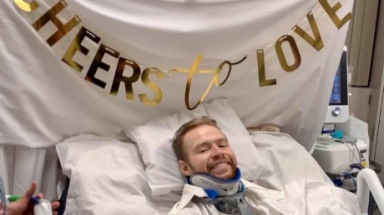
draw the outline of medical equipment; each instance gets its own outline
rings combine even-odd
[[[37,215],[52,215],[52,209],[51,204],[48,200],[44,199],[39,199],[37,203],[34,206],[34,214]]]
[[[347,47],[344,47],[339,66],[334,79],[332,91],[330,97],[329,104],[321,135],[317,139],[312,152],[313,156],[322,168],[331,178],[334,182],[336,186],[342,187],[351,191],[356,191],[356,173],[362,169],[354,168],[357,164],[362,167],[369,167],[369,159],[368,155],[369,149],[369,138],[360,139],[361,135],[354,136],[356,131],[351,133],[350,125],[353,120],[350,122],[348,96],[349,98],[348,86],[349,82],[348,77],[349,74],[348,67]],[[338,128],[342,124],[342,129]]]
[[[349,94],[348,89],[348,70],[347,49],[346,45],[343,50],[343,51],[338,69],[335,76],[332,91],[328,108],[324,124],[338,123],[342,123],[347,121],[349,117],[349,107],[348,98]]]
[[[52,215],[52,209],[51,204],[48,200],[39,198],[37,197],[32,197],[31,200],[33,202],[34,206],[33,210],[35,215]],[[6,200],[7,198],[8,202],[14,202],[20,199],[23,196],[15,195],[6,195]],[[1,204],[1,200],[0,202]]]
[[[225,214],[231,214],[244,215],[253,214],[253,210],[248,203],[245,198],[245,196],[244,192],[240,192],[224,197],[219,197],[215,199],[206,199],[198,198],[194,197],[194,201],[197,201],[208,205],[210,204],[214,204],[217,209],[221,212]]]
[[[241,181],[240,182],[241,177],[241,173],[239,167],[238,169],[237,167],[235,176],[233,179],[227,180],[219,179],[215,177],[205,174],[196,174],[192,175],[189,177],[187,177],[187,181],[189,184],[197,186],[203,188],[211,198],[215,198],[218,196],[224,196],[231,195],[238,192],[242,192],[244,189],[244,187]]]
[[[35,215],[52,215],[52,209],[51,204],[48,200],[36,197],[32,197],[30,202],[33,202],[34,206],[33,210]],[[6,210],[6,201],[10,202],[14,202],[20,199],[23,196],[17,195],[5,195],[5,191],[2,179],[0,176],[0,215],[1,215],[5,214]]]
[[[240,179],[241,179],[241,172],[239,168],[237,168],[234,179],[225,180],[221,179],[205,174],[195,174],[187,178],[187,182],[192,185],[194,185],[203,188],[209,196],[209,199],[196,198],[195,202],[196,201],[202,202],[206,204],[214,204],[217,209],[221,212],[227,214],[234,214],[245,215],[250,214],[252,210],[245,199],[244,190],[244,186]]]
[[[351,143],[331,138],[324,137],[320,137],[317,142],[313,156],[325,172],[331,174],[341,174],[345,172],[357,172],[357,170],[350,167],[350,165],[355,163],[360,164],[365,167],[369,167],[369,163],[368,146],[364,141],[358,140],[355,142]]]

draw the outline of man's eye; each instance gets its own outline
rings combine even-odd
[[[206,150],[207,149],[202,149],[201,148],[200,153],[204,153]]]

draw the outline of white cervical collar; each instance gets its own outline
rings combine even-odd
[[[217,196],[226,196],[234,194],[243,191],[244,187],[240,180],[241,178],[241,173],[239,169],[237,167],[235,177],[232,179],[221,179],[205,174],[195,174],[189,177],[187,177],[187,182],[190,184],[204,189],[211,198],[215,198]],[[213,193],[211,192],[215,192],[216,194],[214,197],[209,195]]]

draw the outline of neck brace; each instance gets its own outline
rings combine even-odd
[[[245,199],[244,186],[240,180],[241,176],[240,170],[237,167],[234,179],[228,179],[230,180],[221,179],[205,174],[195,174],[187,178],[187,183],[193,185],[203,188],[209,197],[209,199],[203,198],[198,198],[194,197],[194,201],[196,201],[205,204],[213,204],[217,210],[225,214],[249,215],[255,213],[251,207]]]
[[[243,192],[244,188],[244,186],[240,180],[241,178],[241,173],[239,169],[240,168],[237,168],[235,173],[235,177],[232,179],[222,179],[206,174],[195,174],[188,177],[187,178],[187,183],[204,189],[209,197],[214,200],[217,196],[225,196],[232,195],[239,192]]]

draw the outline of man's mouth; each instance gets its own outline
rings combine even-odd
[[[221,163],[217,163],[213,165],[213,166],[209,168],[211,174],[214,175],[219,175],[227,172],[232,170],[232,166],[230,162],[219,162]]]
[[[230,163],[228,162],[221,162],[223,163],[218,163],[211,167],[211,170],[216,170],[214,169],[222,168],[228,166],[230,166]]]

